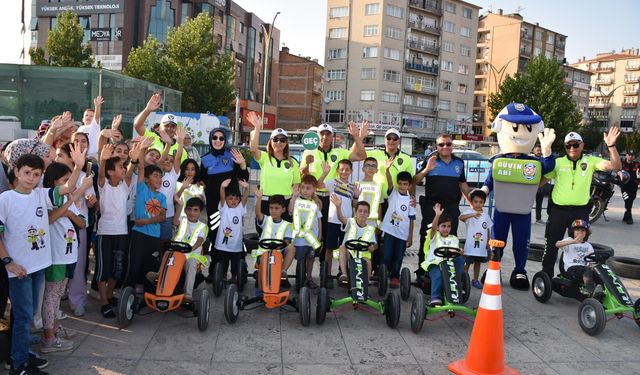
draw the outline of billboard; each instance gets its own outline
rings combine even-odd
[[[55,3],[39,1],[36,7],[36,17],[55,17],[58,13],[69,10],[80,15],[87,15],[105,13],[120,13],[124,12],[124,0],[90,0],[79,2],[76,0],[63,0],[63,1]]]

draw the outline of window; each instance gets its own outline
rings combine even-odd
[[[455,23],[453,23],[449,21],[444,21],[443,27],[444,31],[452,33],[456,32],[455,31]]]
[[[447,52],[452,52],[452,54],[455,50],[455,46],[454,43],[443,41],[442,45],[442,49]]]
[[[325,110],[324,120],[325,122],[340,123],[344,123],[344,110]]]
[[[347,52],[346,48],[341,48],[339,49],[330,49],[329,52],[329,60],[340,59],[346,59],[347,56]]]
[[[401,115],[401,114],[396,112],[392,112],[380,111],[379,114],[379,119],[380,123],[384,124],[388,124],[398,126],[400,125]]]
[[[538,30],[538,31],[535,32],[535,39],[539,41],[543,40],[542,39],[542,32]]]
[[[453,66],[454,66],[453,62],[445,60],[442,60],[442,70],[452,72],[453,70]]]
[[[237,24],[238,30],[236,31],[240,34],[244,34],[244,23],[242,22],[238,22]]]
[[[547,35],[547,44],[554,44],[554,35]]]
[[[365,15],[370,15],[379,14],[380,10],[379,3],[373,3],[369,4],[366,4],[365,7]]]
[[[378,25],[365,25],[364,28],[364,35],[365,37],[378,35]]]
[[[401,53],[399,50],[387,48],[384,48],[384,57],[389,59],[396,60],[400,60]]]
[[[363,50],[363,58],[374,58],[378,56],[378,51],[377,47],[364,47]]]
[[[402,30],[394,27],[387,27],[386,30],[386,36],[393,39],[402,40],[403,38],[403,34]]]
[[[189,11],[189,4],[187,3],[182,3],[181,6],[181,25],[185,23],[190,16]]]
[[[325,97],[332,101],[344,101],[344,90],[328,90],[325,95]]]
[[[342,80],[346,79],[346,69],[338,69],[334,70],[328,70],[327,75],[327,79],[332,80]]]
[[[424,97],[419,97],[421,96],[417,97],[416,104],[418,107],[427,108],[433,108],[433,100],[432,98]]]
[[[400,82],[401,73],[398,71],[388,70],[384,70],[384,72],[383,79],[386,81],[396,82]]]
[[[383,91],[382,94],[382,101],[384,102],[395,103],[399,103],[400,99],[400,97],[399,93],[395,92],[391,92]]]
[[[361,71],[361,79],[366,80],[371,80],[376,79],[376,68],[362,68]]]
[[[458,102],[456,104],[456,111],[459,113],[466,113],[466,103],[462,103]]]
[[[472,10],[469,8],[462,7],[462,13],[463,17],[468,19],[472,19]]]
[[[457,92],[461,94],[466,94],[467,92],[467,85],[465,84],[458,84],[458,87]]]
[[[461,35],[466,37],[470,37],[471,35],[471,33],[470,28],[466,27],[462,26],[464,27],[461,27],[460,32]]]
[[[450,100],[442,100],[442,98],[439,102],[439,110],[449,111],[450,109],[450,104],[451,104]]]
[[[397,18],[403,18],[404,13],[404,9],[403,8],[391,5],[387,5],[386,8],[386,14]]]
[[[470,47],[460,46],[460,54],[463,56],[469,57],[470,55]]]
[[[553,57],[553,53],[549,50],[545,51],[545,56],[547,59],[551,59]]]
[[[452,3],[448,2],[446,2],[445,5],[445,9],[447,12],[455,14],[456,12],[456,5]]]
[[[347,117],[347,121],[353,121],[357,123],[364,121],[374,122],[375,113],[375,111],[367,110],[349,110],[348,113]]]
[[[541,48],[537,47],[535,47],[534,50],[534,56],[538,56],[541,55],[542,51]]]
[[[458,73],[461,74],[467,75],[469,72],[469,68],[468,66],[463,64],[459,64],[459,66]]]
[[[363,101],[375,101],[375,90],[361,90],[361,96],[360,100]]]
[[[213,14],[213,8],[210,4],[202,3],[197,3],[192,5],[194,5],[194,14],[198,14],[204,12],[209,14]]]
[[[347,34],[347,28],[331,28],[329,31],[329,38],[331,39],[335,39],[346,38]]]
[[[452,89],[452,82],[447,80],[441,80],[441,87],[443,91],[451,91]]]
[[[168,29],[174,27],[174,11],[171,7],[171,1],[167,0],[158,0],[155,5],[151,6],[151,10],[149,18],[149,30],[148,34],[156,39],[160,42],[166,42]]]
[[[406,105],[413,106],[414,104],[414,97],[410,95],[405,95],[403,99],[403,104]]]
[[[348,7],[337,7],[335,8],[331,8],[330,11],[330,18],[336,18],[347,17],[349,12],[349,11]]]

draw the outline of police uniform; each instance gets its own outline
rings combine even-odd
[[[623,221],[629,224],[633,224],[632,213],[632,209],[633,203],[636,197],[639,182],[638,176],[638,172],[640,168],[640,164],[637,161],[627,162],[625,158],[622,162],[622,170],[628,172],[630,177],[628,181],[620,186],[622,195],[625,205],[625,213],[623,219]]]
[[[301,178],[299,165],[296,159],[292,157],[289,159],[279,160],[274,157],[269,157],[268,152],[260,151],[260,157],[256,160],[261,169],[260,176],[260,189],[263,195],[261,206],[261,210],[263,214],[268,215],[269,211],[268,201],[270,196],[275,195],[283,195],[288,203],[293,192],[293,184],[300,184]],[[291,217],[286,211],[282,216],[285,220],[290,221]]]

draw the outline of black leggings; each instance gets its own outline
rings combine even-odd
[[[587,220],[589,213],[589,205],[581,206],[559,206],[550,202],[548,210],[548,219],[545,230],[546,243],[542,263],[542,268],[550,277],[554,277],[554,272],[558,249],[556,246],[556,242],[562,239],[573,221],[577,219]]]
[[[133,286],[136,284],[144,284],[145,277],[146,273],[150,271],[157,272],[159,268],[162,252],[160,246],[160,239],[155,237],[149,236],[138,231],[132,230],[130,234],[128,267],[126,279],[124,285],[127,286]]]
[[[578,265],[576,266],[572,266],[568,268],[565,272],[566,276],[571,279],[579,281],[585,280],[585,285],[589,286],[593,286],[594,280],[594,275],[593,270],[589,267]]]
[[[237,276],[237,272],[240,261],[243,259],[244,255],[243,251],[237,252],[230,252],[223,250],[217,250],[217,260],[222,266],[223,275],[224,273],[225,275],[229,267],[229,262],[231,265],[231,273],[234,278]]]

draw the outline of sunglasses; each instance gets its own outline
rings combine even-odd
[[[224,141],[225,139],[225,137],[223,136],[215,136],[215,135],[210,138],[214,141]],[[190,138],[189,138],[188,139],[192,139]],[[188,138],[184,138],[186,139]]]
[[[442,143],[438,143],[437,146],[442,148],[446,146],[446,147],[450,147],[452,146],[452,142],[444,142]]]
[[[365,167],[370,168],[377,168],[377,165],[375,164],[369,163],[364,164]]]
[[[572,143],[570,144],[566,144],[565,147],[566,149],[570,149],[572,148],[576,149],[580,147],[580,143]]]
[[[389,141],[399,141],[399,137],[398,137],[389,136],[385,138]]]
[[[287,141],[288,141],[286,137],[274,137],[272,140],[272,142],[277,143],[287,143]]]

